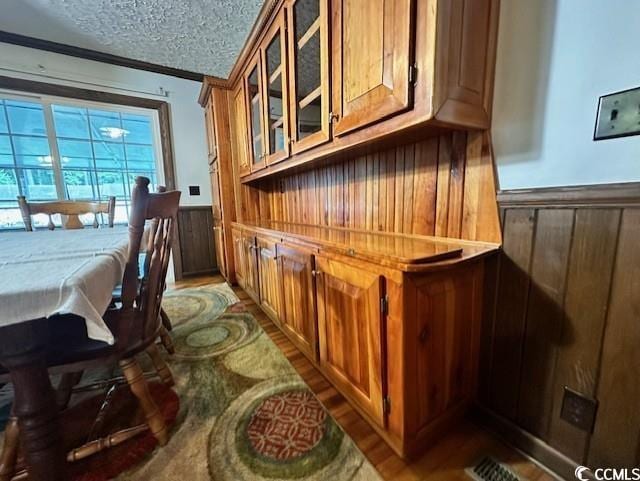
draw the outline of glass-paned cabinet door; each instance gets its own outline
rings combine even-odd
[[[292,152],[297,153],[330,140],[329,77],[328,18],[327,0],[292,0],[289,5],[288,14],[288,34],[291,94]]]
[[[246,90],[248,101],[249,126],[251,170],[252,172],[265,166],[265,152],[264,137],[262,82],[261,62],[259,52],[253,61],[250,65],[246,79]]]
[[[289,141],[287,76],[285,52],[286,52],[285,24],[284,9],[276,19],[266,37],[262,60],[263,64],[263,74],[265,81],[266,98],[265,103],[265,116],[266,130],[265,134],[266,152],[266,161],[268,165],[284,159],[289,156]]]

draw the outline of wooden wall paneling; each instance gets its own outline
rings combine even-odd
[[[182,264],[181,275],[194,275],[214,272],[216,268],[215,248],[212,235],[213,229],[213,220],[211,206],[185,206],[179,208],[178,217],[178,229],[180,240],[180,252]]]
[[[412,224],[410,232],[414,234],[425,235],[434,235],[435,231],[435,210],[437,187],[437,175],[438,141],[437,137],[417,143],[415,146],[415,152],[414,175],[413,174],[414,185]]]
[[[515,419],[517,408],[523,335],[529,284],[529,271],[533,245],[535,214],[533,209],[514,209],[505,211],[504,254],[501,260],[499,273],[500,281],[494,331],[494,347],[491,380],[491,389],[490,406],[509,419]]]
[[[573,465],[632,467],[640,462],[640,417],[637,407],[640,402],[640,390],[637,386],[637,373],[640,369],[640,359],[636,347],[640,341],[639,304],[640,294],[639,257],[635,246],[640,235],[640,183],[501,192],[500,214],[504,228],[504,255],[500,256],[496,283],[497,300],[493,319],[491,302],[486,303],[481,352],[480,402],[492,409],[492,424],[520,447],[568,477],[573,476]],[[559,418],[565,385],[600,403],[592,436]],[[528,217],[534,225],[522,228]],[[526,324],[518,322],[526,311]],[[514,244],[530,247],[514,249]],[[490,276],[488,263],[485,278]]]
[[[441,237],[446,237],[448,234],[448,227],[449,189],[451,171],[452,141],[451,135],[442,135],[439,140],[438,164],[437,179],[437,188],[435,208],[436,223],[435,228],[435,235]]]
[[[562,329],[561,348],[558,356],[553,393],[553,413],[549,434],[549,443],[577,461],[583,461],[589,435],[559,418],[564,385],[590,397],[595,397],[602,336],[605,322],[616,249],[620,217],[620,209],[581,209],[576,212],[574,238],[569,265],[565,303],[565,322]]]
[[[492,157],[491,140],[488,132],[471,132],[468,134],[465,171],[465,184],[463,208],[461,237],[470,240],[480,240],[498,243],[502,242],[501,228],[496,200],[496,177]]]
[[[603,345],[599,380],[597,388],[597,397],[600,402],[595,428],[590,444],[587,461],[590,466],[637,467],[640,463],[640,387],[637,377],[640,369],[640,283],[640,251],[637,246],[640,235],[640,209],[624,209],[621,221],[620,233]]]
[[[410,144],[405,146],[404,147],[404,183],[403,187],[404,191],[403,220],[401,233],[411,233],[413,224],[414,198],[415,160],[415,144]]]
[[[404,202],[404,175],[405,153],[403,148],[395,148],[395,184],[394,219],[393,232],[403,232]]]
[[[349,158],[343,161],[273,180],[269,179],[253,184],[243,184],[244,215],[280,221],[401,233],[455,237],[499,243],[501,239],[498,214],[495,202],[495,180],[488,134],[467,134],[463,132],[443,135]]]
[[[462,217],[465,186],[465,169],[467,132],[454,132],[452,138],[451,162],[450,167],[448,212],[447,233],[446,237],[459,238],[461,234],[462,224]]]
[[[529,431],[543,439],[547,439],[550,422],[553,416],[552,409],[556,355],[560,345],[560,337],[563,321],[563,305],[567,271],[573,226],[574,211],[570,209],[543,209],[538,212],[531,266],[530,282],[522,356],[522,374],[517,412],[517,421]]]

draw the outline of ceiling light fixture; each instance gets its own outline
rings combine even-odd
[[[100,130],[103,135],[108,137],[112,139],[118,139],[129,134],[129,131],[118,127],[101,127]]]

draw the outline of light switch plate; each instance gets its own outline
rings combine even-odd
[[[640,87],[635,88],[607,95],[600,97],[599,102],[594,135],[594,140],[600,140],[635,135],[640,135]]]

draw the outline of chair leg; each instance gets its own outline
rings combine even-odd
[[[160,339],[166,351],[171,355],[175,354],[175,347],[172,340],[171,336],[165,327],[161,325],[159,335]]]
[[[172,331],[172,324],[169,317],[168,316],[162,307],[160,309],[160,315],[162,322],[163,326],[165,327],[167,331]]]
[[[146,351],[150,358],[162,382],[166,385],[170,387],[174,385],[174,380],[170,369],[162,357],[159,350],[157,345],[154,343],[149,346]]]
[[[168,440],[168,432],[164,418],[158,407],[151,396],[144,374],[137,361],[133,358],[120,360],[120,366],[131,390],[138,400],[143,411],[150,430],[161,446],[165,445]]]
[[[5,428],[5,434],[3,450],[0,454],[0,481],[10,481],[14,475],[17,459],[19,439],[19,435],[18,418],[12,414]]]

